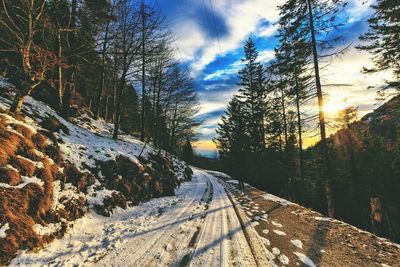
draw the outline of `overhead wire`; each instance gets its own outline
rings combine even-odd
[[[209,4],[211,12],[213,22],[214,30],[217,40],[219,54],[219,56],[217,52],[217,59],[220,70],[225,74],[224,63],[222,57],[222,51],[220,43],[219,33],[216,21],[216,18],[213,5],[211,0],[209,0]],[[212,36],[212,32],[211,28],[212,28],[209,17],[208,18],[207,12],[207,8],[205,2],[205,0],[203,0],[203,5],[207,22],[208,28],[211,36]]]
[[[184,61],[184,59],[179,47],[179,46],[175,38],[173,38],[173,41],[178,52],[182,62]],[[168,33],[172,36],[174,36],[174,35],[170,27],[169,23],[167,23],[167,29]],[[160,6],[158,2],[158,0],[154,0],[155,5],[157,5],[157,7],[160,12],[162,11]]]

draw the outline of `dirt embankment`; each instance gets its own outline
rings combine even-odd
[[[366,266],[400,266],[400,245],[396,244],[367,232],[361,230],[346,223],[325,217],[321,214],[285,200],[281,199],[250,186],[246,185],[244,189],[238,189],[238,185],[232,181],[224,184],[239,205],[245,212],[255,229],[263,240],[269,257],[276,264],[280,266],[335,266],[339,267],[346,266],[353,267]]]

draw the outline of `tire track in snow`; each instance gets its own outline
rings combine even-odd
[[[197,203],[202,199],[203,195],[206,191],[206,181],[200,176],[194,176],[193,179],[196,183],[190,182],[191,186],[195,185],[195,188],[192,188],[191,192],[182,196],[179,202],[174,207],[158,217],[157,222],[128,240],[123,246],[123,248],[109,252],[100,262],[96,263],[96,266],[151,266],[153,261],[161,256],[159,255],[166,250],[170,244],[168,239],[179,233],[182,224],[190,220]]]
[[[190,266],[256,266],[256,263],[251,252],[250,248],[244,235],[239,221],[231,203],[226,194],[224,187],[219,183],[215,177],[203,171],[201,171],[206,178],[212,183],[214,190],[214,194],[206,220],[202,228],[196,249],[193,254]]]
[[[187,183],[186,194],[179,196],[179,200],[175,206],[167,210],[145,229],[141,229],[137,234],[130,238],[119,248],[108,253],[96,266],[216,266],[257,266],[232,204],[227,195],[223,186],[218,182],[217,178],[203,170],[194,169],[193,181]]]

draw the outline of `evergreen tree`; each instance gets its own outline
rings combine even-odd
[[[372,54],[372,61],[374,65],[372,68],[363,68],[363,73],[373,73],[386,70],[392,70],[394,80],[388,82],[388,86],[382,89],[395,88],[400,92],[400,34],[400,2],[396,0],[377,0],[375,4],[371,6],[374,10],[373,16],[368,20],[369,26],[369,31],[360,36],[360,40],[366,43],[358,46],[359,49],[367,51]]]
[[[190,140],[187,139],[182,149],[182,158],[185,162],[189,164],[193,164],[194,156],[193,148],[192,147]]]
[[[311,49],[310,58],[314,71],[314,77],[317,100],[318,100],[318,117],[320,132],[321,146],[321,155],[323,174],[325,186],[327,209],[329,216],[334,217],[334,198],[332,192],[332,180],[328,158],[328,148],[326,132],[326,121],[324,111],[324,96],[321,82],[320,67],[320,53],[324,50],[333,50],[336,44],[341,40],[342,36],[338,35],[330,35],[333,31],[339,29],[346,21],[341,19],[341,12],[348,3],[344,0],[337,0],[333,1],[327,0],[311,0],[301,1],[289,0],[280,7],[280,14],[284,21],[285,25],[289,30],[284,33],[295,36],[300,40],[304,41]],[[293,40],[290,37],[286,40]]]
[[[246,178],[247,170],[243,167],[248,159],[245,157],[249,155],[249,148],[251,144],[250,136],[247,133],[247,122],[243,115],[243,104],[238,97],[234,96],[228,105],[225,114],[221,117],[222,123],[219,123],[216,131],[217,137],[213,140],[217,146],[220,158],[224,165],[224,169],[231,175],[242,182]]]
[[[239,91],[239,96],[244,106],[243,113],[242,115],[247,119],[248,131],[252,141],[251,144],[251,151],[256,152],[262,152],[264,148],[265,142],[264,120],[265,112],[265,103],[266,91],[265,84],[266,80],[264,67],[257,61],[258,53],[255,44],[250,37],[244,47],[245,57],[241,60],[246,63],[244,68],[240,70],[238,75],[240,88]]]

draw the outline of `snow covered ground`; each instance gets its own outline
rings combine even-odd
[[[182,184],[174,197],[167,197],[155,199],[126,210],[118,210],[108,218],[90,213],[76,222],[74,228],[62,238],[54,241],[38,253],[23,252],[11,262],[12,266],[134,266],[178,266],[182,265],[199,266],[256,266],[255,260],[244,233],[231,203],[228,198],[224,188],[213,175],[198,169],[194,169],[193,180]]]

